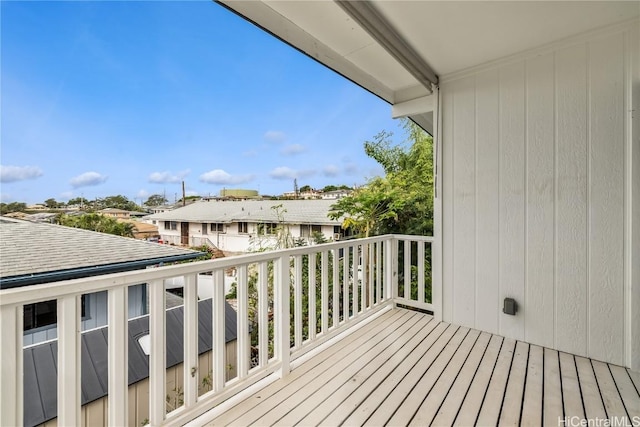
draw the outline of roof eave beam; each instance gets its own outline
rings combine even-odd
[[[392,105],[392,118],[394,119],[411,116],[418,114],[423,114],[433,112],[435,104],[434,101],[434,95],[429,95]]]
[[[432,85],[438,85],[438,77],[430,66],[421,57],[400,35],[369,1],[361,1],[335,0],[336,3],[356,22],[376,40],[391,55],[411,74],[432,93]]]

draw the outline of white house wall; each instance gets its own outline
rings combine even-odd
[[[275,235],[257,235],[258,227],[258,223],[249,222],[247,226],[247,233],[238,233],[238,222],[224,224],[224,233],[210,231],[210,224],[207,234],[202,234],[202,227],[203,223],[197,223],[191,222],[189,225],[189,246],[196,246],[212,244],[221,250],[229,252],[246,252],[255,248],[271,246],[275,243]],[[164,229],[164,221],[159,221],[159,232],[163,240],[167,243],[177,245],[181,245],[181,223],[177,222],[177,230],[168,230]],[[321,232],[328,241],[334,240],[334,225],[321,225]],[[300,224],[288,224],[289,231],[294,239],[301,237],[301,233]]]
[[[440,86],[441,100],[443,163],[443,320],[629,367],[638,354],[640,318],[627,302],[631,288],[631,248],[637,261],[638,240],[631,245],[631,190],[635,191],[634,207],[638,209],[639,146],[636,122],[634,139],[631,134],[630,96],[632,79],[638,85],[635,41],[639,38],[637,26],[630,25],[574,41],[450,78],[444,75]],[[520,307],[516,317],[502,314],[502,302],[507,296],[515,299]],[[637,262],[632,285],[638,290]],[[635,163],[628,160],[633,141]],[[636,209],[634,226],[640,226]]]

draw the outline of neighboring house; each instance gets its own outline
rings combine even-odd
[[[56,425],[57,410],[56,369],[57,339],[24,348],[24,423],[25,427]],[[107,398],[107,367],[108,327],[82,332],[82,416],[87,426],[106,426]],[[149,417],[149,359],[148,354],[149,316],[144,316],[129,320],[128,339],[129,368],[128,373],[129,395],[129,426],[144,426],[143,421]],[[183,326],[183,306],[168,309],[166,323],[167,339],[166,368],[168,407],[181,399],[183,348],[182,334]],[[199,325],[198,334],[199,374],[200,394],[209,391],[212,377],[212,322],[211,299],[198,302]],[[236,376],[237,313],[229,304],[225,304],[225,356],[228,368],[224,378],[228,380]]]
[[[133,237],[137,239],[150,239],[159,237],[158,231],[158,227],[156,225],[145,222],[139,220],[127,219],[120,219],[117,221],[134,225]]]
[[[352,190],[348,190],[342,189],[341,190],[337,190],[325,192],[321,193],[321,198],[324,200],[336,200],[347,196],[351,194]]]
[[[114,208],[107,208],[100,210],[97,212],[106,216],[111,217],[118,219],[127,219],[131,217],[131,212],[127,210],[125,210]]]
[[[334,201],[328,200],[272,200],[248,201],[200,201],[179,209],[148,216],[147,220],[156,221],[162,239],[165,243],[190,246],[209,245],[228,252],[244,252],[257,247],[266,247],[275,243],[278,227],[285,227],[293,239],[302,238],[311,243],[311,237],[316,232],[320,233],[328,240],[338,240],[344,236],[340,219],[334,221],[327,216]]]
[[[0,288],[4,289],[58,281],[147,268],[168,262],[181,261],[196,258],[202,253],[113,235],[57,225],[16,220],[3,217],[0,222]],[[24,344],[28,345],[56,338],[56,301],[45,301],[24,306]],[[82,301],[82,329],[85,330],[107,325],[106,291],[84,295]],[[129,318],[147,314],[147,297],[146,284],[129,287]]]

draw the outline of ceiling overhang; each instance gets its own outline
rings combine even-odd
[[[432,132],[432,109],[435,104],[429,98],[433,88],[443,77],[599,28],[637,18],[640,14],[640,1],[419,1],[385,0],[381,1],[275,0],[216,0],[224,6],[391,104],[393,117],[409,116],[428,131]]]

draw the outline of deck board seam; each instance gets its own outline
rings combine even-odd
[[[442,407],[448,396],[451,390],[458,379],[460,374],[468,360],[474,349],[482,333],[479,333],[476,337],[464,360],[461,364],[453,380],[450,384],[446,392],[437,408],[431,421],[428,426],[431,426],[438,413]],[[412,421],[415,417],[415,413],[411,420]],[[424,400],[423,398],[423,404],[426,397],[426,395]],[[489,341],[487,341],[488,346]]]
[[[488,349],[491,343],[491,338],[495,335],[491,334],[491,336],[486,345],[481,358],[468,385],[464,395],[461,401],[455,416],[453,420],[452,424],[454,424],[458,418],[460,411],[464,405],[470,390],[476,377],[481,365],[485,358]]]
[[[448,325],[440,336],[441,336],[445,333],[450,326],[456,328],[449,339],[445,343],[429,365],[425,370],[421,376],[421,378],[425,375],[428,370],[443,351],[446,346],[453,338],[457,332],[461,328],[458,326]],[[392,390],[383,401],[384,403],[389,396],[397,387],[407,376],[411,371],[410,369],[404,376],[402,380],[397,383]],[[397,406],[391,415],[387,418],[387,422],[393,417],[399,408],[406,398],[406,396],[398,406]],[[365,419],[364,424],[366,424],[371,417],[375,411],[374,411]],[[428,351],[427,349],[423,355],[420,360],[425,356]],[[434,347],[432,345],[430,348]]]
[[[387,420],[387,423],[392,419],[411,393],[412,393],[420,382],[429,371],[433,365],[440,357],[444,351],[446,347],[460,330],[463,327],[458,327],[452,336],[442,348],[429,366],[422,374],[418,380],[413,385],[405,396],[395,410]],[[466,337],[469,333],[471,329],[467,329],[467,330],[457,346],[449,360],[434,382],[434,384],[441,375],[455,353],[458,349]],[[433,384],[429,390],[429,391],[433,388]],[[424,402],[424,398],[421,403]]]
[[[392,368],[384,377],[380,379],[377,385],[365,396],[357,406],[344,417],[343,421],[349,418],[350,415],[359,408],[361,404],[367,400],[389,376],[393,374],[400,365],[401,365],[402,361],[401,361]],[[420,341],[416,343],[414,347],[407,353],[407,357],[419,348],[424,342],[435,330],[437,325],[435,325]],[[380,371],[383,366],[394,356],[392,354],[384,363],[379,366],[376,372]],[[359,390],[359,388],[354,390],[343,400],[346,400]],[[319,425],[327,418],[331,415],[331,412],[325,416],[319,421]],[[373,374],[363,382],[360,387],[372,378],[374,374]],[[432,318],[425,326],[429,325],[433,322],[437,322]]]
[[[503,337],[495,359],[491,374],[488,379],[487,383],[480,406],[478,408],[478,412],[475,419],[473,425],[477,425],[479,417],[482,411],[483,406],[486,399],[487,393],[494,375],[497,364],[499,360],[499,356],[504,346],[505,340]]]
[[[419,325],[421,319],[417,319],[415,323],[406,327],[406,330],[399,335],[395,336],[392,341],[387,344],[384,348],[378,350],[378,346],[368,349],[364,355],[374,354],[375,355],[353,374],[355,375],[367,366],[375,361],[379,356],[381,354],[386,351],[397,342],[401,342],[403,337],[412,331],[412,329]],[[327,383],[334,380],[336,378],[342,377],[343,371],[360,361],[357,359],[347,365],[343,366],[342,370],[328,380]],[[275,422],[276,424],[305,402],[304,401],[297,404],[279,417]],[[323,385],[313,391],[313,392],[306,395],[307,400],[321,390],[324,385]],[[322,402],[326,401],[328,397],[317,403],[309,412],[310,412],[317,408]],[[349,381],[348,377],[340,386],[335,388],[339,388]],[[393,337],[390,333],[387,337]],[[305,386],[307,386],[312,382],[308,382]],[[313,379],[319,378],[319,375]],[[377,344],[381,345],[382,341]],[[272,408],[270,412],[276,408]]]

